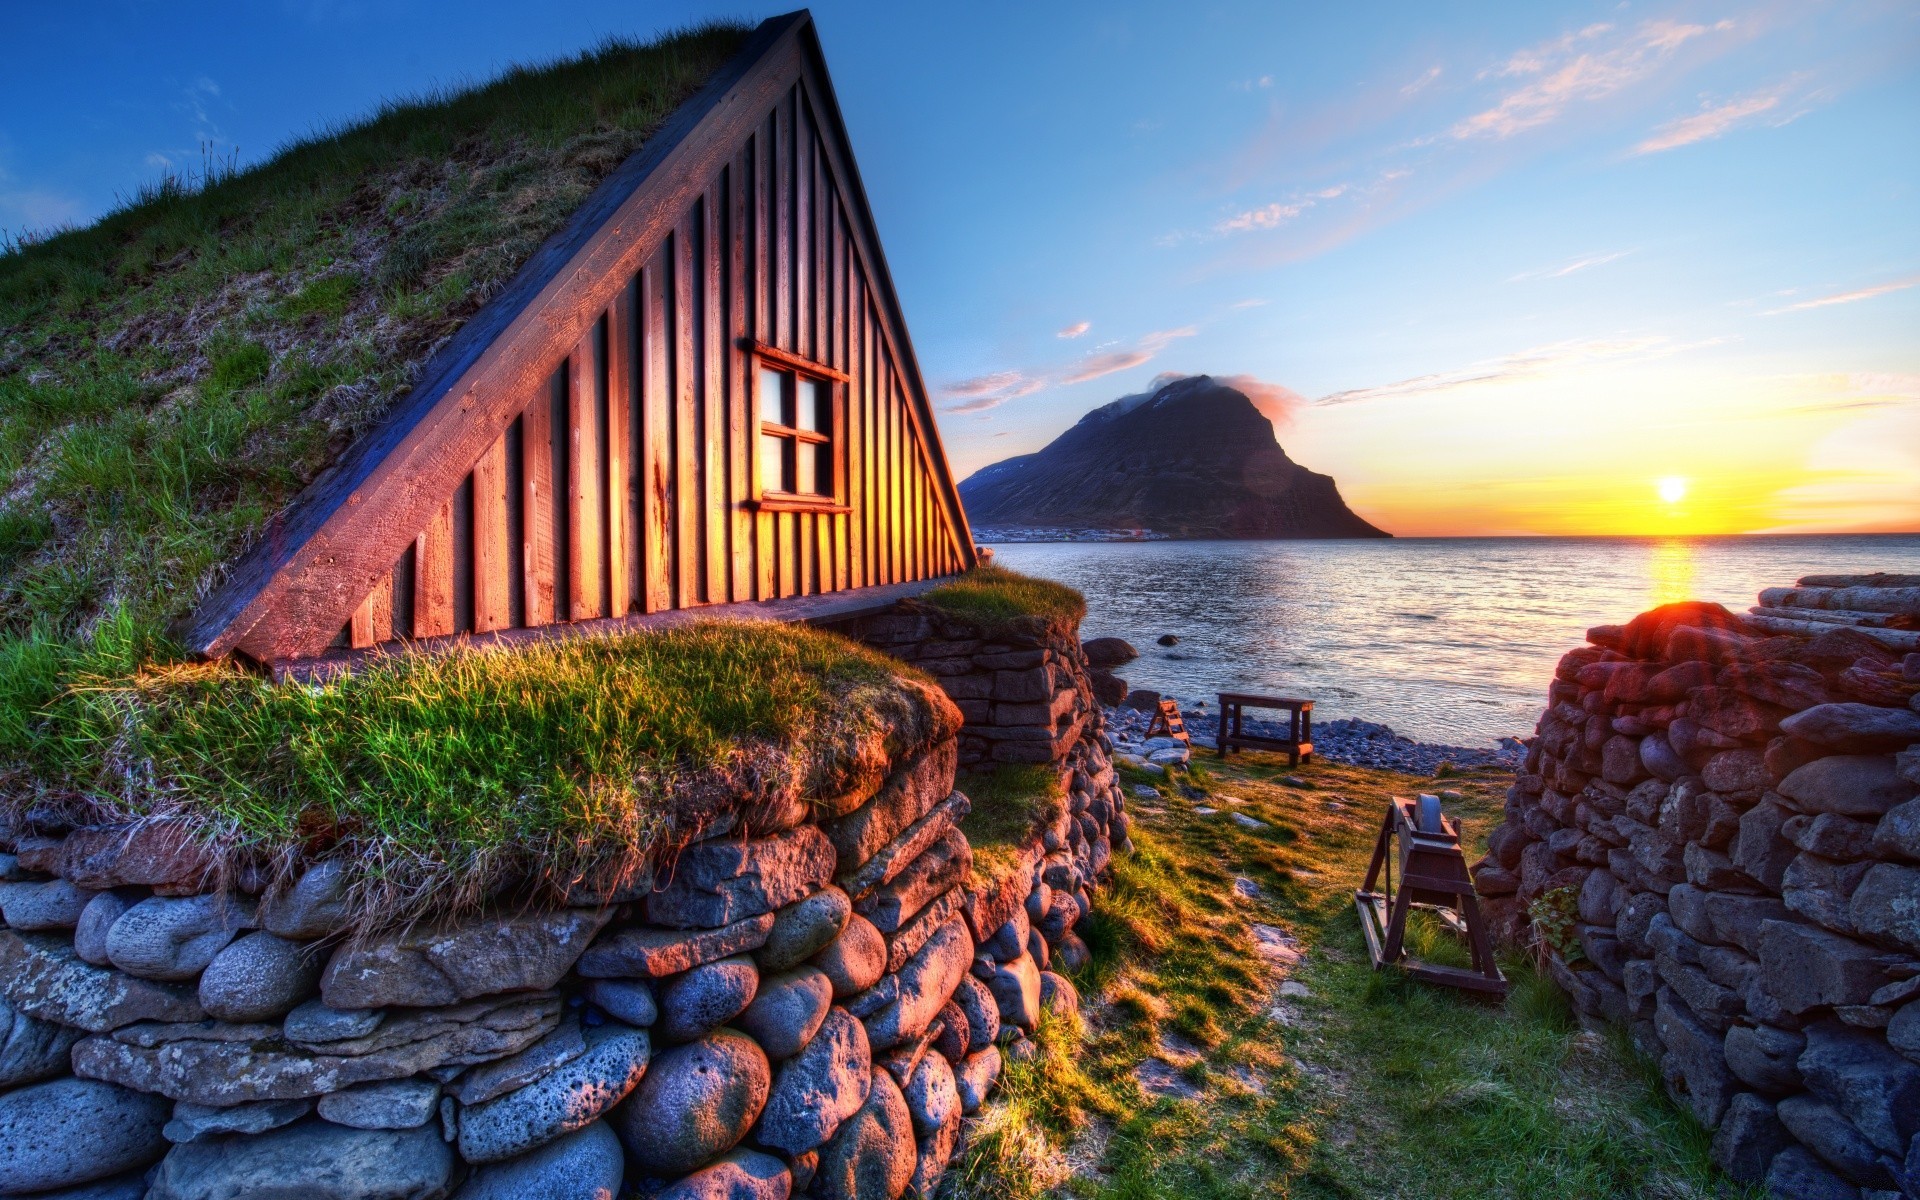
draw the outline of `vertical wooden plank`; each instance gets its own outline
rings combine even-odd
[[[754,599],[754,514],[749,509],[752,418],[748,396],[749,364],[746,354],[726,351],[727,374],[728,492],[730,527],[730,583],[728,599],[737,602]],[[727,177],[728,268],[726,340],[730,346],[733,338],[751,335],[747,317],[753,308],[753,285],[748,273],[752,260],[751,236],[747,222],[752,150],[751,144],[736,155]]]
[[[847,424],[844,433],[847,488],[846,502],[852,510],[847,519],[849,548],[848,569],[850,587],[866,586],[864,543],[866,522],[864,481],[865,459],[863,453],[864,428],[862,395],[867,375],[863,359],[857,271],[850,267],[843,302],[848,341],[846,369],[853,378],[845,388]]]
[[[778,280],[778,204],[774,197],[777,180],[776,163],[781,130],[777,109],[763,126],[764,137],[757,138],[753,151],[752,201],[754,209],[753,229],[752,285],[754,289],[755,338],[776,345],[780,336],[777,316],[780,287]],[[753,518],[755,554],[755,599],[766,600],[777,596],[777,566],[778,522],[772,514],[754,513]],[[753,391],[753,373],[748,373],[749,387],[745,398],[748,426],[748,446],[757,454],[758,410]]]
[[[770,181],[773,236],[771,251],[774,261],[773,345],[792,350],[795,344],[793,321],[794,303],[793,252],[793,95],[790,91],[776,110],[773,176]]]
[[[546,626],[557,621],[554,472],[552,427],[554,384],[550,381],[522,414],[522,551],[525,622],[528,627]]]
[[[451,499],[443,504],[416,539],[416,586],[414,602],[414,636],[419,638],[449,635],[454,631],[453,566],[453,506]]]
[[[674,285],[671,296],[674,353],[673,368],[674,483],[676,532],[676,606],[685,608],[703,603],[702,463],[698,441],[702,376],[699,360],[698,324],[702,315],[698,300],[698,275],[702,265],[697,244],[700,203],[696,203],[693,211],[681,215],[671,239],[674,252]]]
[[[391,604],[393,636],[404,639],[415,637],[413,612],[416,583],[416,554],[414,545],[409,544],[398,559],[391,577]]]
[[[702,346],[703,383],[701,388],[702,492],[705,579],[704,590],[708,603],[724,603],[729,597],[730,562],[728,536],[731,523],[727,473],[728,413],[727,364],[735,353],[729,346],[725,288],[729,252],[726,237],[724,169],[712,182],[702,202],[701,262]]]
[[[606,352],[605,448],[607,472],[605,511],[607,556],[606,567],[607,616],[626,616],[632,606],[632,532],[630,521],[632,484],[629,458],[631,442],[629,426],[634,382],[634,297],[631,285],[618,291],[607,313]]]
[[[475,466],[473,478],[474,610],[474,631],[489,632],[512,626],[511,598],[511,548],[509,543],[507,501],[508,486],[507,439],[504,433],[483,453]]]
[[[795,515],[790,513],[778,513],[775,519],[776,534],[775,539],[778,560],[776,596],[782,598],[796,594]]]
[[[381,577],[350,619],[348,643],[351,648],[366,648],[391,640],[394,635],[392,614],[393,604],[394,574],[390,572]]]
[[[643,273],[642,295],[644,312],[643,339],[644,385],[643,408],[643,444],[645,459],[643,545],[645,564],[645,611],[655,612],[673,608],[673,540],[674,517],[671,378],[673,351],[668,297],[672,258],[670,245],[661,247]]]
[[[457,487],[453,499],[453,626],[455,632],[465,633],[473,631],[474,611],[473,495],[473,476],[470,471]]]
[[[849,323],[847,309],[848,247],[836,200],[831,221],[832,288],[830,323],[833,365],[850,374],[852,368],[847,343]],[[835,498],[850,505],[851,478],[850,467],[851,444],[848,435],[851,405],[848,385],[837,385],[834,390],[833,436],[834,442]],[[834,554],[833,588],[843,591],[850,586],[849,537],[850,518],[846,514],[832,517]]]
[[[787,347],[807,357],[816,357],[815,318],[818,276],[814,270],[814,168],[815,144],[810,111],[796,86],[791,186],[794,198],[794,313],[796,326],[793,342]]]
[[[568,362],[568,402],[567,413],[569,452],[568,489],[569,528],[568,619],[573,621],[603,617],[603,557],[601,463],[599,400],[601,372],[600,323],[594,323],[575,347]]]

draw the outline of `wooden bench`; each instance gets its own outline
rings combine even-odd
[[[1220,757],[1227,757],[1231,749],[1264,749],[1288,752],[1290,765],[1311,760],[1313,750],[1311,729],[1313,700],[1251,694],[1221,693],[1218,697],[1219,708],[1217,750]],[[1284,709],[1289,713],[1289,736],[1284,739],[1245,733],[1243,726],[1245,708]]]

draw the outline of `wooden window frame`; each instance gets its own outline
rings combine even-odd
[[[740,345],[751,357],[749,405],[754,424],[750,469],[751,491],[746,507],[763,512],[851,513],[851,506],[846,503],[846,484],[842,450],[845,425],[845,388],[852,377],[830,366],[745,338]],[[764,471],[762,437],[773,436],[792,440],[797,447],[828,445],[832,471],[830,490],[816,493],[769,491],[763,488]],[[762,369],[813,380],[827,387],[829,431],[824,434],[763,420]]]

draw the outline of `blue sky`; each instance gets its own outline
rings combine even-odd
[[[1037,448],[1087,409],[1171,371],[1236,376],[1268,409],[1294,458],[1335,475],[1359,511],[1398,532],[1658,532],[1920,527],[1920,5],[1906,2],[1312,5],[1259,3],[988,5],[819,4],[814,10],[956,470]],[[780,8],[701,4],[313,3],[39,5],[10,19],[11,68],[0,77],[0,228],[89,220],[169,165],[197,166],[203,142],[249,163],[316,126],[361,115],[380,99],[712,15],[763,16]]]

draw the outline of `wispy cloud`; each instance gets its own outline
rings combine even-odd
[[[1623,258],[1635,252],[1633,249],[1614,252],[1588,255],[1555,267],[1519,273],[1508,278],[1508,282],[1520,282],[1543,279],[1560,278]]]
[[[1795,87],[1795,81],[1788,82],[1721,104],[1705,108],[1701,112],[1669,122],[1634,147],[1632,154],[1639,155],[1663,152],[1699,142],[1718,138],[1737,127],[1769,114],[1779,117],[1782,102]],[[1784,124],[1803,113],[1804,109],[1774,120],[1773,124]]]
[[[1002,371],[963,380],[942,387],[943,396],[953,402],[943,405],[944,411],[959,414],[981,413],[1056,385],[1070,385],[1090,381],[1149,362],[1176,340],[1193,336],[1198,328],[1189,326],[1148,333],[1130,344],[1113,343],[1115,349],[1101,349],[1065,366],[1055,368]]]
[[[1589,102],[1612,96],[1647,78],[1687,42],[1710,33],[1733,28],[1728,20],[1709,26],[1660,20],[1648,22],[1625,36],[1608,38],[1615,31],[1611,25],[1597,24],[1516,53],[1502,66],[1482,73],[1482,77],[1525,78],[1529,81],[1503,95],[1494,105],[1454,123],[1447,135],[1458,141],[1482,138],[1504,139],[1558,120],[1575,102]]]
[[[1721,343],[1719,338],[1681,344],[1668,337],[1656,335],[1630,338],[1566,340],[1480,361],[1453,370],[1422,375],[1379,386],[1347,390],[1322,396],[1312,402],[1317,406],[1334,406],[1366,401],[1420,396],[1448,392],[1476,385],[1539,378],[1560,371],[1605,363],[1618,363],[1658,358]]]
[[[1058,331],[1055,336],[1061,339],[1075,339],[1090,331],[1091,325],[1089,321],[1083,320],[1072,324]]]
[[[1441,77],[1442,73],[1442,66],[1435,65],[1416,79],[1403,86],[1400,90],[1400,94],[1405,97],[1410,97],[1423,90]]]
[[[1315,190],[1296,194],[1283,201],[1278,201],[1238,212],[1216,223],[1211,230],[1214,235],[1221,236],[1276,229],[1313,209],[1357,190],[1353,183],[1341,182]],[[1398,178],[1406,172],[1390,172],[1382,177],[1385,182]],[[1171,234],[1171,241],[1185,240],[1193,234]],[[1162,244],[1168,244],[1169,239],[1162,239]]]
[[[1218,381],[1245,394],[1258,410],[1271,421],[1278,425],[1289,425],[1297,413],[1307,405],[1307,400],[1297,392],[1280,384],[1249,375],[1240,374],[1215,377]]]
[[[1857,302],[1900,291],[1920,285],[1920,274],[1885,284],[1829,295],[1765,311],[1762,315],[1777,315],[1792,312]]]

